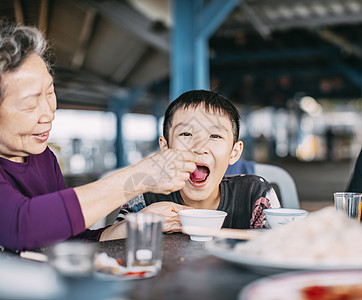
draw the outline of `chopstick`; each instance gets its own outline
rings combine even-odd
[[[23,251],[21,252],[20,253],[20,257],[22,257],[22,258],[36,261],[47,262],[48,260],[48,256],[42,253],[29,251]]]
[[[245,240],[249,240],[255,238],[261,234],[260,232],[252,230],[246,229],[239,229],[223,228],[219,230],[218,230],[207,228],[192,226],[186,226],[182,229],[183,233],[185,233],[191,235],[206,236],[210,236],[223,238],[227,238]]]

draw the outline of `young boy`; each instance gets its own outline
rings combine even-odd
[[[170,104],[165,113],[163,128],[163,137],[158,138],[161,151],[173,148],[192,151],[201,157],[201,162],[180,191],[174,192],[168,195],[161,194],[147,193],[134,198],[123,206],[117,219],[119,221],[123,219],[125,212],[136,212],[140,210],[161,214],[165,216],[166,229],[163,231],[180,231],[180,226],[177,211],[185,207],[220,210],[228,213],[223,225],[224,228],[261,228],[264,224],[263,208],[280,207],[278,199],[271,185],[264,179],[255,175],[224,176],[227,166],[233,164],[240,158],[243,148],[243,143],[238,140],[239,134],[239,113],[231,102],[217,93],[204,90],[193,90],[183,94]],[[164,175],[172,178],[172,174],[165,170]]]

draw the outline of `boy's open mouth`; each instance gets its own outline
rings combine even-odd
[[[190,174],[190,179],[192,183],[201,183],[205,181],[209,175],[210,171],[208,167],[203,165],[197,165],[197,167],[194,172]]]

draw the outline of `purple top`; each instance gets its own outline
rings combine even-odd
[[[72,238],[98,241],[101,234],[105,228],[94,230],[86,229],[83,216],[77,196],[72,188],[66,189],[61,171],[55,156],[48,147],[42,154],[29,156],[26,163],[16,163],[0,157],[0,245],[13,250],[35,249],[48,246],[56,242]]]

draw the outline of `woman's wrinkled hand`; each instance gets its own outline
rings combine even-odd
[[[200,157],[191,151],[187,151],[174,149],[168,149],[168,150],[157,153],[139,162],[135,167],[137,176],[134,174],[133,182],[136,184],[141,184],[143,188],[142,191],[144,193],[148,192],[157,193],[168,194],[172,192],[180,190],[185,186],[185,182],[189,179],[191,173],[195,171],[196,165],[200,161]]]
[[[163,232],[167,233],[180,232],[182,231],[182,227],[180,219],[178,213],[178,211],[185,209],[192,209],[192,207],[181,205],[171,202],[157,202],[145,207],[142,212],[152,213],[160,215],[164,217],[163,228]]]

